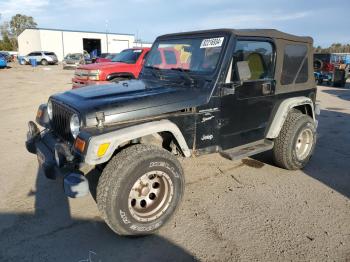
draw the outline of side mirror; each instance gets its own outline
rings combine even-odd
[[[236,64],[237,71],[240,81],[244,82],[245,81],[249,80],[251,77],[251,73],[250,68],[248,62],[249,61],[238,61]]]

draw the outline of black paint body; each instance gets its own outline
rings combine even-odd
[[[280,103],[287,98],[301,96],[315,98],[316,88],[299,91],[276,94],[276,79],[249,81],[237,85],[227,85],[225,81],[230,65],[236,41],[238,37],[229,30],[214,30],[200,32],[196,34],[210,38],[225,36],[222,53],[215,71],[208,75],[190,75],[195,80],[193,85],[183,77],[182,72],[170,72],[160,78],[151,71],[154,69],[143,68],[139,80],[129,80],[102,86],[90,86],[65,92],[51,97],[53,101],[67,105],[80,115],[83,123],[81,136],[87,137],[136,124],[163,119],[167,119],[177,124],[183,135],[189,148],[197,154],[224,150],[260,140],[265,138],[267,130]],[[98,112],[103,112],[104,116],[113,118],[112,122],[106,122],[103,130],[95,127],[96,116]],[[175,39],[179,37],[193,37],[193,34],[164,35],[158,39]],[[249,39],[260,40],[267,40],[274,42],[273,38],[259,37],[249,37]],[[266,84],[270,87],[266,91]],[[232,91],[226,94],[227,89]]]

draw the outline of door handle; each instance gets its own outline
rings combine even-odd
[[[263,83],[262,86],[262,94],[267,95],[272,93],[272,87],[271,83]]]

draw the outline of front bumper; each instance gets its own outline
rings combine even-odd
[[[88,180],[84,177],[84,173],[80,170],[81,164],[78,158],[73,156],[70,152],[65,152],[61,150],[57,150],[57,148],[63,148],[66,146],[50,131],[45,131],[40,133],[29,131],[27,135],[26,148],[29,152],[37,155],[39,167],[46,177],[50,179],[55,179],[58,177],[63,177],[64,191],[67,196],[74,198],[84,196],[89,193],[89,187]]]
[[[37,155],[39,165],[42,170],[47,178],[54,179],[60,175],[64,176],[71,172],[80,172],[76,167],[76,163],[73,161],[65,163],[65,165],[59,168],[55,159],[55,147],[60,143],[57,137],[53,133],[48,131],[33,135],[29,134],[27,135],[26,148],[29,152]]]

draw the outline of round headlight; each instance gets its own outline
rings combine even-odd
[[[70,128],[72,136],[75,138],[78,136],[80,129],[80,120],[78,115],[77,114],[73,114],[71,117],[70,122]]]
[[[52,114],[53,116],[52,109],[52,102],[50,101],[48,101],[47,106],[47,112],[50,120],[52,120]]]

